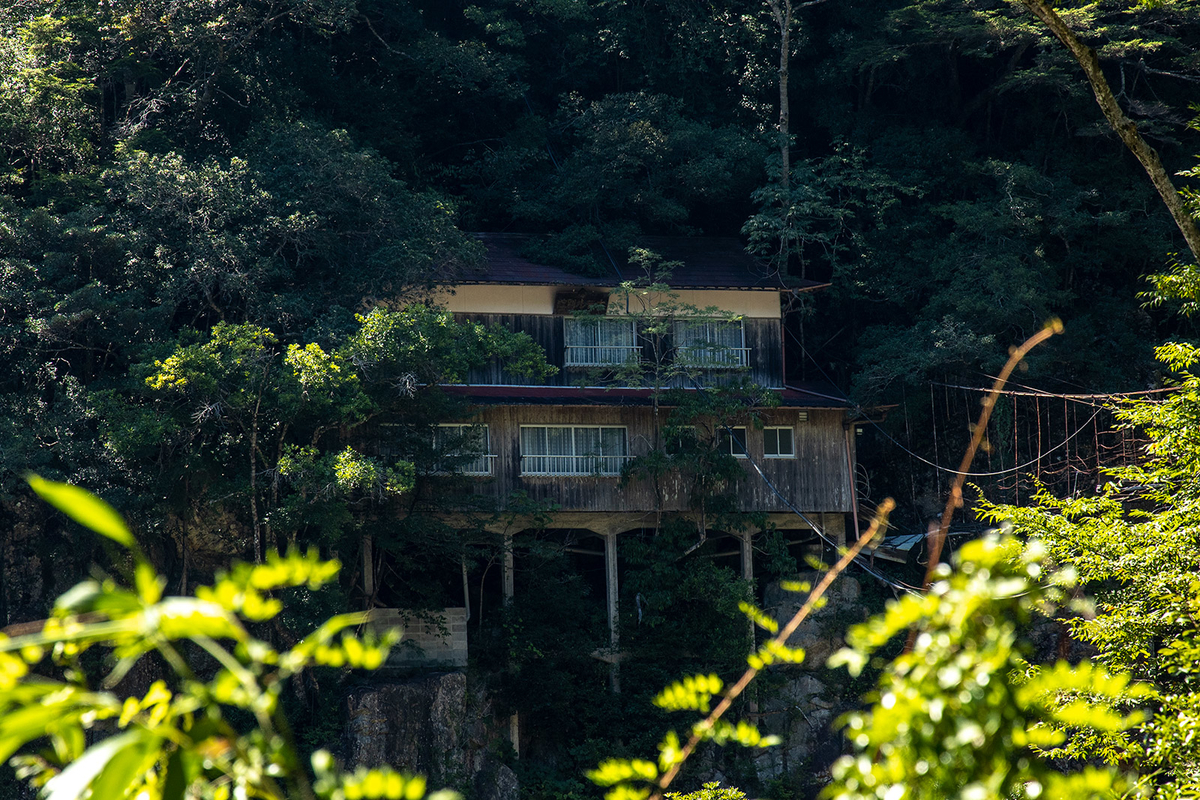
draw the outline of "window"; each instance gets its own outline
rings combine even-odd
[[[694,425],[668,426],[664,431],[663,444],[666,453],[670,455],[677,455],[696,452],[697,442],[697,431]]]
[[[677,353],[677,360],[689,366],[708,369],[727,369],[747,366],[749,350],[745,346],[743,322],[739,321],[676,321],[672,327]]]
[[[521,473],[525,475],[597,475],[616,476],[629,458],[628,451],[627,431],[625,427],[575,426],[520,426]]]
[[[747,458],[746,437],[746,427],[741,427],[719,429],[717,436],[717,448],[723,452],[727,452],[737,458]]]
[[[637,347],[635,321],[626,319],[603,317],[588,317],[582,318],[564,317],[565,367],[613,366],[637,359],[641,348]]]
[[[443,472],[451,472],[468,475],[492,475],[492,462],[496,456],[490,454],[490,439],[487,425],[455,424],[443,424],[434,429],[434,450],[438,457],[437,470]]]
[[[794,458],[794,432],[792,427],[768,427],[763,430],[764,446],[764,457],[769,458]]]

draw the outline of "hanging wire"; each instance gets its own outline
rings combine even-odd
[[[829,398],[838,399],[852,406],[855,411],[864,418],[864,422],[871,424],[886,438],[907,454],[919,461],[941,472],[954,475],[960,474],[958,470],[944,467],[914,452],[892,436],[877,422],[869,417],[866,410],[846,397],[843,392],[843,398]],[[968,477],[994,477],[1019,471],[1037,463],[1039,459],[1035,458],[1031,461],[1008,468],[1000,470],[981,472],[970,472],[960,473]],[[820,365],[804,348],[789,329],[789,333],[807,357],[815,364],[829,383],[840,392],[842,391],[832,380]],[[1061,443],[1041,455],[1047,455],[1063,447],[1078,434],[1079,428]],[[952,388],[968,388],[979,391],[988,391],[942,383],[936,385]],[[1105,407],[1101,405],[1091,419],[1094,419]]]
[[[748,453],[748,447],[743,446],[744,459],[748,462],[770,490],[787,508],[803,520],[818,537],[836,551],[841,547],[837,541],[828,536],[820,526],[795,506],[775,485],[768,477],[754,458]],[[919,589],[890,578],[875,569],[859,555],[852,562],[877,580],[894,589],[914,594],[918,593]],[[725,430],[730,442],[737,442],[733,427],[722,423],[721,427]],[[688,376],[695,390],[703,391],[705,387],[701,386],[695,378]],[[850,480],[854,481],[854,476],[850,475]]]
[[[957,470],[945,467],[916,453],[889,434],[877,421],[871,419],[864,408],[850,400],[825,371],[820,364],[804,347],[791,330],[787,331],[807,358],[813,362],[829,384],[842,394],[841,398],[812,393],[817,396],[846,402],[863,418],[863,422],[871,425],[887,439],[911,457],[941,472],[954,475],[959,474]],[[1012,390],[1002,390],[1001,395],[1029,396],[1054,398],[1082,402],[1098,410],[1084,423],[1083,428],[1093,422],[1108,406],[1103,404],[1084,402],[1088,399],[1114,399],[1177,391],[1176,387],[1118,393],[1068,394],[1041,392],[1025,387],[1028,391]],[[965,477],[994,477],[1020,471],[1038,463],[1042,457],[1062,448],[1078,435],[1082,428],[1078,428],[1062,442],[1029,461],[1006,469],[982,472],[964,472]],[[939,382],[930,381],[932,391],[932,385],[985,393],[991,390]],[[936,426],[933,434],[936,440]]]

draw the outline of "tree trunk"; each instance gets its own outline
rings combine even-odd
[[[778,76],[779,90],[779,115],[778,128],[780,163],[779,179],[781,211],[786,217],[790,203],[790,116],[789,89],[790,36],[793,16],[792,0],[767,0],[780,34],[780,42]],[[781,274],[786,272],[790,249],[789,225],[785,224],[780,228],[779,259],[777,268]],[[805,276],[801,264],[801,278]]]
[[[256,461],[258,426],[258,420],[262,398],[262,394],[260,390],[251,420],[250,429],[249,468],[249,497],[253,538],[254,559],[255,563],[262,563],[262,556],[261,527],[259,523],[259,515],[257,506]]]
[[[1182,199],[1173,184],[1157,153],[1141,136],[1133,122],[1122,111],[1102,71],[1096,52],[1080,41],[1065,23],[1044,0],[1022,0],[1034,15],[1046,25],[1071,53],[1083,70],[1097,102],[1110,126],[1143,166],[1186,241],[1194,259],[1200,264],[1200,230],[1183,205]]]
[[[774,0],[772,5],[781,34],[779,68],[779,132],[781,165],[780,182],[785,194],[790,188],[790,125],[789,82],[790,32],[792,24],[792,9],[791,0],[785,0],[781,9],[778,0]]]

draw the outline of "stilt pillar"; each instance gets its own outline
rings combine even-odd
[[[511,602],[515,594],[515,560],[513,548],[513,538],[511,534],[506,532],[503,539],[502,570],[502,584],[503,602],[507,607]],[[515,713],[509,717],[509,738],[515,759],[520,757],[520,748],[519,715]]]
[[[365,535],[362,542],[363,566],[363,585],[368,609],[374,607],[375,599],[375,572],[373,552],[373,538],[369,535]]]
[[[737,534],[740,546],[741,568],[742,579],[748,582],[753,582],[754,578],[753,553],[752,543],[753,531],[745,531]],[[752,619],[748,619],[748,644],[751,651],[755,650],[755,624]],[[757,704],[751,700],[751,711],[757,711]]]
[[[605,577],[607,610],[610,635],[610,646],[615,656],[619,643],[619,607],[618,602],[619,594],[618,571],[617,535],[614,531],[601,534],[604,542],[605,564]],[[620,693],[619,659],[614,658],[610,665],[610,689],[615,695]]]
[[[747,531],[738,534],[740,549],[742,578],[747,581],[752,581],[754,578],[753,555],[752,542],[753,532]]]
[[[618,579],[617,534],[612,532],[603,534],[605,557],[605,576],[607,609],[610,634],[610,645],[615,649],[619,642],[619,610],[618,606],[619,590]]]
[[[847,528],[844,514],[833,513],[821,514],[821,524],[827,536],[837,543],[838,547],[843,548],[848,547],[847,534]]]
[[[514,575],[515,569],[512,534],[505,534],[503,542],[502,583],[503,600],[506,605],[511,601],[515,593],[515,582]]]

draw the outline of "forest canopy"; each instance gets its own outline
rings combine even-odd
[[[1160,389],[1172,367],[1192,368],[1189,344],[1156,362],[1155,346],[1196,336],[1191,309],[1200,293],[1183,241],[1141,169],[1103,118],[1076,61],[1022,4],[1003,0],[868,0],[858,3],[557,0],[12,0],[0,6],[0,506],[15,531],[5,556],[37,574],[0,590],[0,618],[35,619],[92,564],[101,547],[34,504],[21,476],[29,470],[98,491],[134,523],[159,571],[182,589],[236,555],[252,561],[294,542],[347,553],[371,535],[407,575],[398,596],[435,605],[444,591],[425,566],[487,559],[489,511],[458,495],[439,498],[470,522],[465,536],[427,520],[385,525],[381,509],[439,470],[431,429],[464,409],[436,386],[493,357],[533,376],[553,369],[527,337],[457,320],[423,300],[484,257],[477,231],[537,234],[537,258],[586,273],[597,245],[624,254],[652,235],[735,236],[784,275],[830,282],[816,298],[795,298],[785,325],[789,380],[824,379],[861,408],[892,408],[860,446],[875,482],[866,499],[900,498],[893,524],[920,532],[940,506],[946,454],[960,452],[982,387],[1005,361],[1006,349],[1060,316],[1067,332],[1032,354],[1019,380],[1063,406],[1006,396],[996,420],[981,490],[991,503],[1036,499],[1041,512],[1116,525],[1116,500],[1057,502],[1017,468],[1042,461],[1043,437],[1087,439],[1067,397]],[[1157,151],[1195,214],[1199,8],[1189,0],[1071,2],[1056,9],[1093,50],[1123,109]],[[1068,447],[1046,466],[1070,477],[1066,494],[1103,483],[1102,430],[1095,411],[1092,448]],[[686,598],[740,599],[706,567],[688,568]],[[533,622],[515,671],[533,651],[569,662],[565,640]],[[1065,563],[1080,556],[1046,515],[1023,518]],[[385,425],[395,434],[392,448],[355,446],[355,437]],[[1172,442],[1158,416],[1127,410],[1124,419]],[[1186,494],[1146,525],[1191,518]],[[564,711],[558,683],[531,700]],[[1079,627],[1099,647],[1117,647],[1095,627]],[[1193,422],[1185,402],[1158,411]],[[656,569],[673,568],[650,553],[633,553]],[[314,606],[343,604],[336,586]],[[1177,762],[1155,753],[1145,761],[1176,770]],[[588,617],[568,644],[581,651]],[[589,731],[611,723],[597,711]]]

